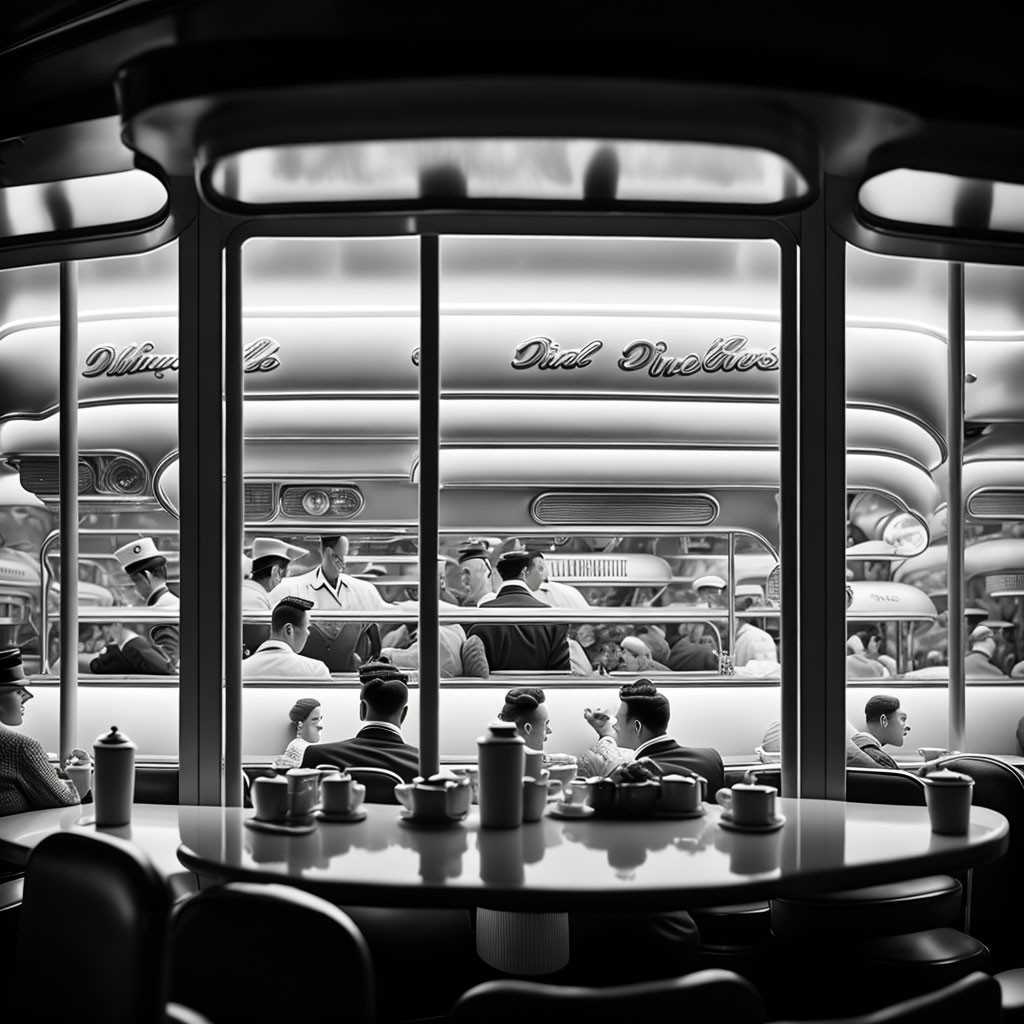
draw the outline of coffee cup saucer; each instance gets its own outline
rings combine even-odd
[[[567,820],[577,820],[592,816],[595,812],[593,808],[585,804],[569,804],[560,801],[547,805],[546,814],[553,818]]]
[[[248,818],[244,820],[245,826],[255,831],[273,834],[292,835],[303,835],[313,832],[316,828],[316,820],[311,820],[304,824],[294,824],[282,822],[275,822],[263,821],[256,818]]]
[[[707,808],[702,804],[699,808],[688,811],[676,811],[655,807],[654,816],[660,818],[683,820],[688,819],[693,819],[705,816],[707,813]]]
[[[408,827],[430,830],[447,829],[461,827],[466,816],[465,814],[452,818],[447,817],[442,819],[428,819],[416,817],[412,811],[403,807],[400,811],[399,822]]]
[[[351,812],[335,813],[330,813],[318,808],[313,813],[315,818],[319,821],[326,823],[354,823],[364,820],[367,816],[367,812],[363,807]]]
[[[773,820],[767,823],[759,825],[741,825],[733,821],[731,812],[723,811],[719,820],[721,827],[731,831],[757,834],[768,833],[778,830],[784,825],[786,820],[782,814],[776,814]]]

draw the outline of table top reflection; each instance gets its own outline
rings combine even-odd
[[[720,807],[707,805],[704,817],[686,820],[557,820],[550,817],[510,830],[482,829],[475,809],[460,826],[438,830],[417,829],[400,820],[399,807],[370,804],[363,822],[319,825],[307,835],[267,834],[244,826],[251,809],[192,806],[135,805],[131,826],[108,830],[140,844],[168,877],[185,869],[214,879],[287,882],[343,903],[388,906],[480,906],[511,910],[646,909],[684,908],[867,885],[971,867],[1000,857],[1008,847],[1008,821],[987,808],[972,807],[969,833],[963,837],[932,834],[926,808],[782,798],[778,805],[787,822],[779,831],[760,834],[737,833],[720,827]],[[32,845],[57,829],[92,828],[90,806],[39,811],[0,819],[0,858],[24,862]]]

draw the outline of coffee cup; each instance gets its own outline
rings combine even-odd
[[[478,804],[478,779],[479,773],[476,766],[459,766],[452,769],[453,773],[460,779],[465,779],[469,782],[470,790],[471,804]]]
[[[578,807],[582,807],[586,802],[589,791],[589,785],[586,780],[578,779],[573,779],[564,786],[562,792],[562,801],[565,805]]]
[[[325,776],[321,781],[320,786],[321,806],[323,813],[330,815],[351,815],[359,810],[363,802],[366,790],[365,786],[355,781],[349,774],[336,773]]]
[[[262,777],[254,779],[251,788],[251,797],[255,812],[255,818],[260,821],[282,823],[287,819],[289,808],[289,786],[286,778],[282,776]]]
[[[622,815],[637,817],[645,816],[653,813],[657,805],[661,791],[660,782],[653,780],[647,780],[639,782],[624,782],[616,783],[616,810]]]
[[[289,795],[289,804],[288,819],[297,822],[304,822],[309,818],[318,800],[320,781],[320,772],[316,769],[291,768],[286,774],[285,778]]]
[[[523,780],[523,822],[539,821],[543,815],[549,796],[561,791],[561,784],[556,780],[526,776]]]
[[[417,782],[396,785],[394,790],[396,798],[414,817],[423,821],[441,822],[448,820],[460,820],[469,809],[470,789],[468,782],[456,783],[449,780],[437,782],[422,780]]]
[[[776,787],[759,784],[737,783],[731,788],[721,788],[716,794],[716,801],[730,813],[733,823],[740,826],[765,826],[775,821],[775,804],[777,793]]]
[[[962,835],[968,832],[974,780],[970,776],[945,769],[941,769],[924,777],[925,796],[932,832],[943,835]]]
[[[947,748],[925,747],[919,747],[917,753],[926,761],[932,761],[951,753]]]
[[[671,813],[695,813],[701,806],[701,784],[697,777],[674,774],[663,776],[660,780],[660,797],[659,806],[661,810]]]
[[[557,780],[564,786],[576,778],[578,771],[578,761],[574,755],[562,754],[552,754],[546,756],[543,763],[551,779]]]
[[[614,814],[616,809],[616,784],[612,779],[596,776],[587,780],[588,793],[587,800],[594,811],[600,814]]]
[[[80,800],[84,800],[91,788],[92,780],[93,766],[90,762],[76,763],[69,762],[65,768],[65,772],[74,784],[79,796]]]

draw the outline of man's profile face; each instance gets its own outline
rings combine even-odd
[[[630,717],[628,705],[621,701],[616,715],[614,728],[618,739],[619,745],[627,747],[634,747],[637,737],[635,724],[637,720]]]
[[[305,612],[298,626],[289,625],[289,644],[295,653],[301,653],[308,640],[310,631],[310,621],[308,612]]]
[[[491,571],[489,563],[479,558],[474,558],[462,564],[460,575],[463,586],[473,600],[477,600],[490,590],[491,578]]]
[[[908,716],[903,709],[898,709],[890,715],[884,714],[880,716],[879,722],[881,733],[879,737],[880,742],[894,746],[902,746],[904,742],[904,736],[910,730],[907,724]]]
[[[544,580],[547,572],[546,564],[543,557],[535,557],[525,571],[524,576],[524,581],[531,591],[536,591]]]
[[[323,549],[322,560],[322,565],[325,569],[329,568],[335,572],[342,572],[345,568],[345,564],[349,551],[349,542],[347,537],[342,536],[333,547],[327,547]]]

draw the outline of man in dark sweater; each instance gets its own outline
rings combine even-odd
[[[302,768],[314,768],[322,764],[336,765],[341,768],[360,767],[386,768],[397,773],[406,782],[411,782],[419,770],[419,749],[405,742],[400,728],[408,712],[408,677],[386,661],[368,663],[360,667],[361,684],[359,714],[362,725],[356,735],[348,739],[325,743],[312,744],[304,750]]]

